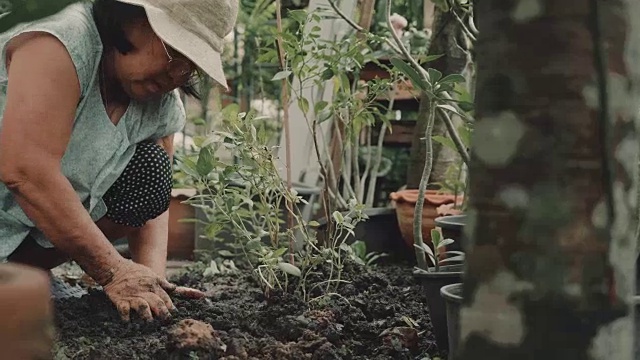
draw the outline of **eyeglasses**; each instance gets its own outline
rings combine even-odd
[[[170,78],[177,84],[184,84],[188,82],[195,74],[193,67],[187,60],[179,58],[175,58],[171,56],[164,41],[160,39],[162,45],[169,60],[167,64],[167,72]]]

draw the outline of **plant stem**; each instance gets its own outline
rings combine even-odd
[[[465,146],[460,138],[459,134],[455,128],[452,120],[447,113],[447,112],[440,108],[440,112],[443,117],[444,123],[447,129],[447,131],[453,142],[463,162],[468,165],[470,161],[470,157]]]
[[[434,100],[429,100],[429,113],[427,125],[425,131],[425,138],[424,138],[426,150],[425,162],[419,187],[418,196],[416,203],[414,214],[413,230],[414,236],[415,248],[417,263],[418,267],[423,270],[428,271],[426,260],[425,252],[423,248],[424,244],[422,233],[422,216],[427,184],[431,173],[433,158],[432,139],[431,139],[435,118],[436,109]]]
[[[373,207],[374,199],[378,175],[379,170],[382,159],[382,155],[384,140],[385,135],[388,127],[384,120],[378,137],[376,147],[376,156],[373,169],[372,170],[369,181],[369,186],[367,195],[365,203],[367,207]],[[389,91],[389,104],[385,115],[388,116],[392,113],[395,102],[395,96],[393,96],[396,89],[396,85],[393,85],[392,90]]]
[[[286,78],[282,80],[282,88],[281,92],[283,112],[283,125],[285,136],[285,160],[287,189],[290,193],[292,188],[291,169],[291,145],[289,119],[289,96],[288,81]],[[281,70],[286,70],[286,65],[282,34],[283,32],[281,8],[281,0],[276,0],[276,20],[278,33],[277,38],[278,51]],[[294,266],[294,247],[293,220],[293,215],[289,210],[287,218],[287,225],[289,236],[289,261]],[[291,199],[287,196],[287,208],[292,209]]]
[[[385,134],[388,128],[386,123],[381,124],[381,129],[377,139],[375,161],[370,175],[367,196],[364,204],[368,207],[373,207],[374,203],[374,199],[377,182],[378,174],[380,166],[382,159],[382,154],[384,139]]]
[[[367,151],[365,168],[360,179],[360,183],[361,193],[359,197],[360,203],[365,204],[366,199],[365,198],[365,190],[367,182],[368,177],[371,176],[372,165],[373,155],[373,151],[371,146],[372,140],[372,135],[371,126],[367,126],[364,130],[365,135],[366,139],[366,145]]]

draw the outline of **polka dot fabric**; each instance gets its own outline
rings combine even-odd
[[[121,175],[103,197],[108,210],[106,216],[112,221],[118,224],[133,227],[141,227],[148,221],[157,217],[166,211],[169,206],[172,183],[172,171],[169,156],[161,146],[153,142],[144,142],[137,145],[134,155]]]

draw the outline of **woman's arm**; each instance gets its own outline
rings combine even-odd
[[[97,281],[107,281],[113,268],[123,260],[95,224],[80,202],[76,193],[61,171],[61,162],[70,138],[76,109],[80,95],[80,85],[71,59],[63,45],[50,35],[42,35],[30,39],[10,53],[9,83],[0,137],[0,180],[7,185],[26,214],[55,246],[72,257]]]
[[[144,265],[150,268],[161,277],[166,277],[166,270],[167,250],[168,242],[168,210],[156,218],[147,222],[144,226],[130,234],[128,237],[129,248],[134,262]]]

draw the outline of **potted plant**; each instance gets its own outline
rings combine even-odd
[[[431,234],[433,250],[429,244],[423,243],[422,246],[415,245],[416,249],[426,254],[433,265],[426,270],[417,267],[414,272],[414,276],[420,281],[428,304],[430,316],[436,341],[440,349],[447,349],[449,345],[448,340],[448,332],[445,301],[440,294],[440,289],[445,286],[456,283],[462,282],[464,256],[463,252],[455,250],[446,250],[447,246],[453,244],[455,240],[448,238],[443,238],[441,232],[436,229],[432,229]]]
[[[419,193],[419,189],[407,189],[391,193],[390,197],[395,208],[399,229],[405,242],[409,247],[413,247],[414,241],[414,224],[415,210]],[[444,206],[453,205],[458,205],[462,203],[462,197],[437,190],[426,190],[424,195],[422,215],[422,233],[425,242],[429,243],[431,231],[436,227],[436,219],[442,215],[444,210],[449,210]]]

